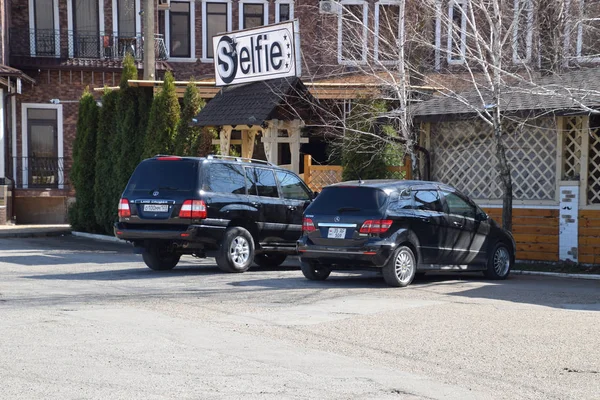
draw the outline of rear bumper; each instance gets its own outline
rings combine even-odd
[[[301,261],[306,262],[315,262],[322,264],[333,265],[333,269],[337,267],[341,269],[359,267],[383,267],[391,257],[396,247],[395,243],[388,242],[384,240],[370,242],[359,248],[346,248],[340,247],[318,246],[311,244],[307,244],[305,236],[297,242],[297,248]]]
[[[114,233],[117,238],[129,241],[156,240],[178,241],[204,243],[209,244],[216,244],[223,237],[226,227],[222,226],[198,225],[190,225],[186,230],[173,230],[156,228],[148,229],[136,229],[130,225],[128,226],[122,223],[115,223],[114,228]]]

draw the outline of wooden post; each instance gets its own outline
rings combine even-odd
[[[312,158],[310,154],[305,154],[304,157],[304,180],[306,184],[310,187],[311,175]]]

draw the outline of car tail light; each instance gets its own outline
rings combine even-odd
[[[130,217],[131,215],[130,207],[128,199],[124,198],[121,198],[118,207],[118,215],[120,218],[125,217]]]
[[[315,231],[316,229],[312,220],[313,219],[307,218],[303,218],[303,220],[302,229],[303,233],[307,233]]]
[[[161,156],[157,157],[157,160],[168,161],[172,161],[181,160],[182,158],[178,156]]]
[[[392,220],[366,220],[360,229],[360,233],[374,234],[378,234],[385,233],[391,226],[393,222]]]
[[[205,219],[207,215],[206,205],[204,201],[200,200],[185,200],[183,204],[179,213],[180,218]]]

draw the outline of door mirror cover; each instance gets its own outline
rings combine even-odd
[[[478,221],[486,221],[488,219],[488,215],[484,212],[478,212],[475,217],[475,220]]]

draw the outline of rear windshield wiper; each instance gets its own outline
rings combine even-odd
[[[362,209],[355,207],[342,207],[337,209],[338,212],[353,211],[359,211]]]

